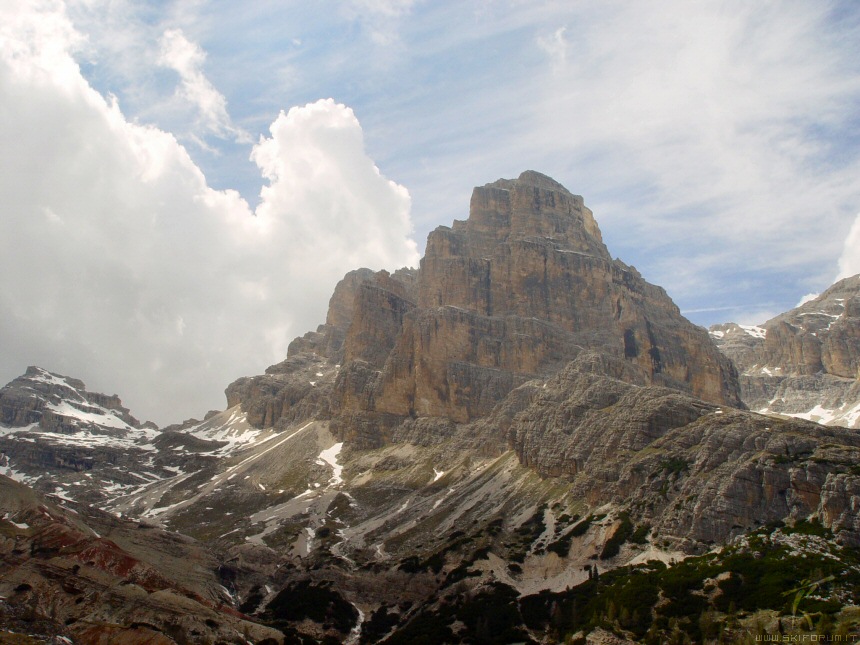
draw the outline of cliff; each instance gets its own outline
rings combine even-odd
[[[407,418],[440,417],[462,424],[487,415],[509,392],[526,381],[556,373],[586,348],[623,361],[632,382],[670,387],[718,404],[741,406],[735,369],[713,344],[704,330],[686,321],[664,290],[645,281],[635,269],[611,258],[592,213],[579,197],[544,175],[528,170],[514,180],[501,180],[473,190],[468,219],[431,232],[419,271],[352,272],[335,290],[326,324],[291,344],[287,362],[268,370],[267,376],[241,380],[228,387],[228,404],[242,403],[252,422],[264,427],[306,411],[310,380],[331,390],[330,406],[318,401],[317,410],[332,418],[337,434],[360,445],[378,445],[389,440],[394,427]]]

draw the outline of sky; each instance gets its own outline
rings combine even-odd
[[[417,266],[429,230],[467,217],[471,187],[537,169],[585,197],[611,253],[666,289],[687,318],[700,325],[722,322],[761,323],[860,268],[860,5],[852,0],[717,1],[361,0],[248,0],[6,0],[0,8],[0,380],[7,383],[32,364],[85,381],[91,390],[118,393],[134,415],[163,425],[223,408],[226,384],[284,359],[289,341],[322,323],[333,286],[349,269]]]

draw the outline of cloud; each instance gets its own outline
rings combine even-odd
[[[564,69],[567,59],[569,44],[565,36],[567,30],[566,27],[560,27],[550,35],[546,36],[539,36],[537,39],[538,46],[547,54],[551,61],[554,71],[558,72]]]
[[[128,121],[115,100],[107,100],[87,84],[68,52],[80,40],[58,3],[38,12],[23,3],[0,13],[0,141],[0,198],[5,206],[0,214],[4,234],[0,239],[0,346],[4,347],[0,376],[8,381],[33,363],[83,379],[92,389],[119,393],[135,414],[164,424],[223,406],[222,388],[241,374],[253,374],[284,357],[289,340],[322,322],[333,285],[347,271],[361,265],[392,269],[418,261],[410,226],[408,191],[383,177],[365,151],[361,126],[350,109],[333,101],[320,101],[279,115],[252,154],[266,180],[256,212],[233,190],[215,190],[172,134]]]
[[[345,13],[351,19],[356,19],[361,22],[373,42],[377,45],[388,47],[401,44],[399,29],[400,20],[410,13],[415,3],[415,0],[350,0],[345,5]]]
[[[370,251],[386,263],[409,261],[417,264],[417,246],[409,238],[411,231],[409,194],[406,189],[385,178],[366,156],[361,128],[352,110],[327,99],[279,115],[270,128],[271,138],[261,140],[252,153],[252,158],[270,183],[261,192],[262,202],[256,211],[262,226],[274,232],[288,226],[281,234],[289,237],[293,252],[292,262],[331,274],[330,266],[359,266]]]
[[[846,238],[843,251],[839,261],[839,273],[836,280],[852,276],[860,273],[860,215],[858,215],[853,224]]]
[[[181,85],[177,91],[179,95],[196,107],[201,125],[211,133],[223,138],[231,137],[241,142],[251,142],[249,134],[233,125],[227,110],[227,99],[211,84],[202,71],[206,56],[204,51],[195,43],[188,40],[181,29],[167,29],[160,38],[160,49],[159,64],[174,70],[180,75]]]

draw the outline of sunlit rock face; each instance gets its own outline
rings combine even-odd
[[[592,214],[581,198],[546,176],[529,170],[514,180],[500,180],[474,190],[468,219],[431,232],[418,274],[377,274],[367,279],[356,292],[352,319],[344,341],[344,370],[336,385],[333,412],[351,419],[340,426],[348,437],[357,415],[380,423],[382,441],[390,417],[445,417],[461,423],[487,415],[508,392],[529,379],[555,373],[586,348],[620,359],[630,365],[629,376],[636,382],[668,386],[719,404],[740,405],[735,372],[702,330],[685,320],[664,290],[645,281],[635,269],[611,258]]]

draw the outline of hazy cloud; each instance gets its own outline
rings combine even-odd
[[[357,19],[362,23],[370,38],[375,44],[384,46],[400,45],[400,36],[399,31],[400,19],[409,13],[415,4],[415,0],[349,0],[345,5],[346,14],[352,19]]]
[[[855,56],[839,46],[844,37],[833,30],[852,29],[850,20],[835,26],[828,3],[690,3],[678,1],[662,5],[660,13],[639,3],[607,3],[574,21],[579,27],[537,40],[549,59],[546,73],[555,77],[544,83],[528,144],[547,150],[571,150],[565,174],[582,179],[587,200],[610,238],[625,244],[612,250],[628,259],[632,253],[648,260],[646,276],[688,302],[705,297],[714,298],[732,270],[743,265],[746,276],[725,286],[741,298],[756,288],[761,294],[772,288],[777,273],[802,282],[794,288],[825,287],[848,227],[847,210],[860,196],[860,157],[845,141],[844,131],[851,131],[860,85]],[[565,39],[574,44],[560,67]]]
[[[537,40],[538,45],[550,58],[554,71],[558,72],[562,71],[567,61],[567,54],[569,45],[565,36],[567,30],[566,27],[560,27],[551,34],[547,36],[540,36]]]
[[[188,40],[180,29],[169,29],[164,32],[160,41],[160,49],[159,64],[174,70],[180,75],[181,85],[177,91],[179,95],[196,107],[201,125],[211,133],[221,137],[231,137],[243,142],[250,142],[251,138],[247,133],[233,125],[227,110],[227,99],[211,84],[202,71],[206,56],[204,51],[195,43]]]

